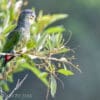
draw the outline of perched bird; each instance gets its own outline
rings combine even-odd
[[[36,15],[35,16],[35,11],[33,11],[29,9],[26,9],[22,11],[19,16],[18,20],[17,25],[13,31],[9,33],[6,39],[5,44],[3,48],[2,52],[7,53],[13,53],[13,51],[17,49],[20,50],[25,46],[27,42],[30,38],[30,27],[33,22],[34,22]],[[6,66],[7,62],[8,62],[15,57],[12,55],[3,55],[5,56],[0,56],[0,64],[1,62],[0,66],[0,70]]]

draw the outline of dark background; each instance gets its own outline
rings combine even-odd
[[[75,75],[70,77],[61,77],[64,82],[64,90],[62,87],[60,83],[58,81],[58,88],[57,93],[54,99],[53,99],[50,97],[49,96],[49,100],[100,100],[100,44],[99,46],[100,40],[100,0],[29,0],[29,3],[27,8],[30,8],[35,7],[37,12],[42,9],[44,12],[46,14],[51,13],[49,14],[58,13],[65,13],[69,14],[69,18],[66,19],[62,21],[58,22],[58,24],[63,24],[66,28],[68,30],[72,31],[72,37],[69,43],[68,44],[69,47],[75,50],[76,53],[75,54],[77,58],[75,63],[77,63],[79,64],[82,71],[82,73],[79,73],[75,71]],[[30,73],[28,78],[16,93],[15,94],[17,95],[10,100],[45,100],[46,92],[46,88],[42,82]],[[17,81],[16,79],[23,77],[29,71],[27,71],[20,75],[21,74],[19,74],[15,76],[15,82],[12,87],[12,89],[15,85]],[[23,97],[24,94],[29,95],[29,98],[27,95],[25,99],[24,97],[26,96]],[[64,38],[67,40],[67,37]],[[21,96],[16,96],[19,95]]]

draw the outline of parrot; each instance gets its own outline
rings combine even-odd
[[[24,47],[30,38],[30,28],[33,22],[35,22],[35,20],[36,16],[35,11],[34,11],[30,9],[26,9],[22,11],[19,16],[16,27],[8,34],[6,38],[5,43],[2,50],[3,53],[14,53],[14,50],[19,49],[17,48],[22,49]],[[1,62],[0,67],[0,72],[2,72],[2,69],[6,67],[7,63],[12,60],[12,59],[16,56],[7,54],[5,55],[0,55],[0,64]]]

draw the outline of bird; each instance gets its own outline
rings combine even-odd
[[[2,72],[6,66],[8,62],[12,60],[15,56],[13,55],[8,54],[7,53],[11,53],[15,52],[16,48],[18,50],[20,49],[21,50],[26,44],[30,38],[30,28],[33,22],[35,22],[35,20],[36,16],[35,11],[34,11],[30,9],[26,9],[22,11],[19,16],[16,27],[8,34],[6,38],[5,43],[2,50],[3,53],[6,53],[6,54],[7,55],[0,55],[0,72]]]

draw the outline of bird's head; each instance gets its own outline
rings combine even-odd
[[[31,25],[35,20],[36,16],[35,11],[29,10],[31,9],[25,9],[27,10],[23,10],[20,15],[19,18],[18,23],[23,23],[30,24]]]

